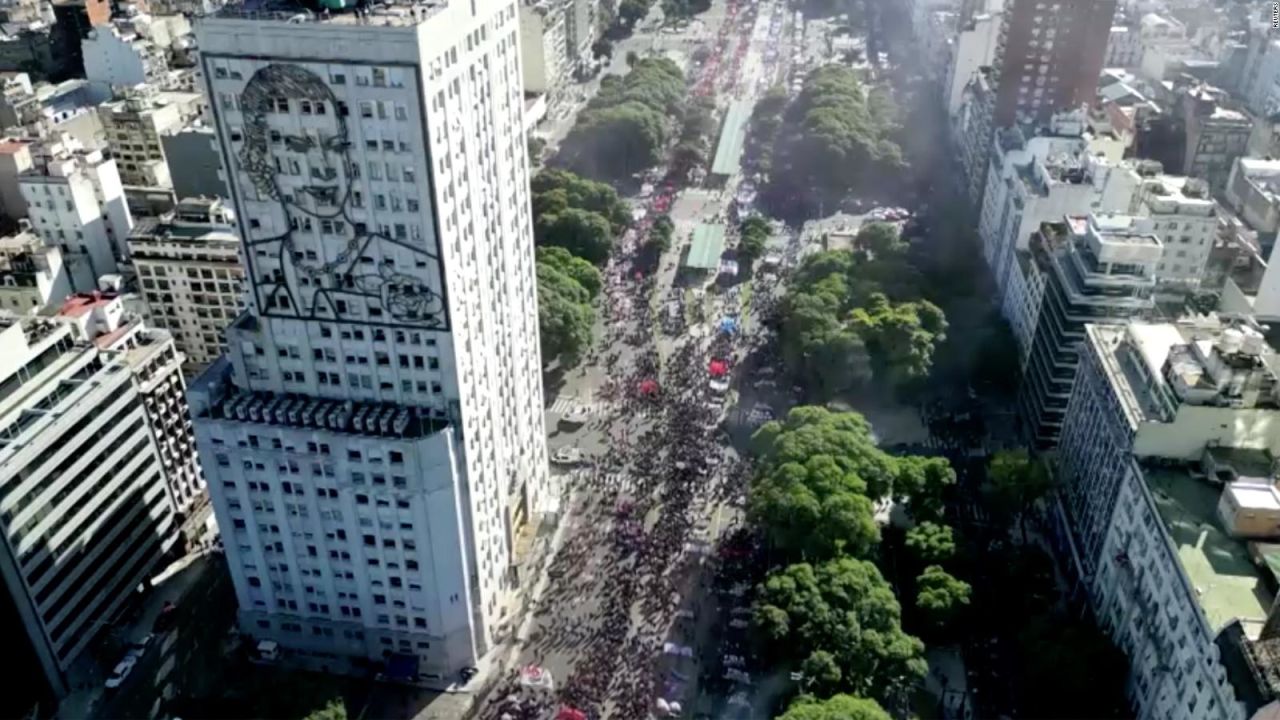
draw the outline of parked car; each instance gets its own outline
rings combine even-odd
[[[137,664],[138,658],[133,655],[126,655],[115,667],[105,683],[105,687],[110,690],[118,689]]]

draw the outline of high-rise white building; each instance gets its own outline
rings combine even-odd
[[[1257,327],[1245,322],[1212,318],[1191,323],[1088,325],[1056,455],[1055,539],[1101,624],[1131,660],[1127,689],[1140,720],[1247,719],[1274,697],[1276,663],[1274,623],[1274,544],[1280,536],[1280,497],[1275,484],[1275,454],[1280,447],[1280,385],[1271,364],[1275,355]]]
[[[140,218],[128,243],[139,286],[147,306],[149,323],[171,333],[185,356],[189,370],[202,369],[225,353],[224,330],[244,309],[243,266],[240,261],[240,240],[233,215],[220,199],[189,198],[180,202],[175,209],[161,218]]]
[[[250,309],[228,329],[229,357],[213,365],[190,389],[198,440],[240,607],[240,627],[255,638],[275,640],[298,661],[333,670],[385,662],[385,671],[431,683],[448,684],[492,647],[513,619],[515,592],[523,578],[514,550],[522,529],[553,500],[545,451],[528,170],[523,133],[517,5],[508,0],[442,4],[401,3],[353,13],[299,14],[295,5],[230,6],[196,27],[208,96],[231,95],[235,103],[215,102],[212,112],[242,235]]]

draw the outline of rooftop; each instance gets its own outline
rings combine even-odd
[[[718,224],[699,224],[694,230],[692,242],[684,266],[690,268],[701,270],[715,270],[719,268],[721,256],[724,252],[725,238],[725,226]]]
[[[1252,560],[1246,543],[1228,536],[1220,524],[1216,511],[1220,488],[1192,475],[1188,471],[1157,467],[1146,467],[1144,476],[1181,564],[1194,589],[1211,628],[1216,632],[1235,619],[1262,624],[1274,599],[1264,579],[1263,571]]]
[[[80,317],[90,312],[94,309],[108,304],[119,297],[117,293],[107,293],[96,291],[89,293],[77,293],[70,296],[66,299],[57,314],[66,317]]]
[[[738,172],[745,142],[747,127],[753,108],[753,103],[749,101],[737,100],[731,102],[726,113],[713,161],[712,174],[728,176]]]
[[[219,19],[286,22],[294,24],[309,23],[319,23],[343,25],[366,25],[396,27],[409,27],[419,24],[446,6],[442,0],[385,0],[371,3],[362,10],[340,10],[332,12],[325,10],[321,13],[315,13],[302,8],[293,0],[246,0],[242,2],[226,5],[213,16]]]

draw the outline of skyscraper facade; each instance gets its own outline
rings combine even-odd
[[[524,144],[516,3],[506,0],[477,0],[439,5],[408,3],[315,16],[267,3],[229,6],[197,27],[202,67],[241,231],[249,309],[228,328],[229,356],[215,363],[191,388],[198,440],[240,605],[241,628],[256,638],[273,640],[300,660],[330,671],[376,663],[412,679],[447,684],[488,650],[510,622],[520,576],[513,553],[520,531],[551,499],[544,434],[527,155]]]
[[[994,115],[996,127],[1005,127],[1022,120],[1044,123],[1055,113],[1093,102],[1117,5],[1116,0],[1011,0],[1005,4],[1003,25],[998,38],[995,64],[998,70]]]

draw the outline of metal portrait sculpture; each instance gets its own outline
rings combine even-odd
[[[425,282],[429,278],[443,287],[440,259],[424,237],[395,238],[352,216],[353,206],[351,143],[347,122],[331,89],[317,74],[293,64],[272,64],[255,71],[240,96],[245,135],[237,158],[260,196],[278,202],[289,228],[281,235],[246,238],[249,257],[265,246],[276,250],[282,271],[265,278],[255,272],[254,289],[260,310],[267,316],[290,316],[443,329],[448,326],[444,297]],[[270,119],[282,101],[305,102],[316,108],[308,125],[329,125],[316,133],[293,135],[271,132]],[[326,236],[324,252],[312,259],[300,250],[295,234],[313,230],[318,222],[338,229]],[[421,275],[407,275],[388,261],[392,247],[410,252]],[[304,185],[290,185],[292,195],[283,191],[280,179],[289,167],[307,173]],[[360,305],[381,310],[378,317],[367,317]],[[301,193],[310,199],[304,206],[296,199]],[[310,293],[309,303],[298,303],[303,293]],[[373,256],[372,266],[361,259]]]

